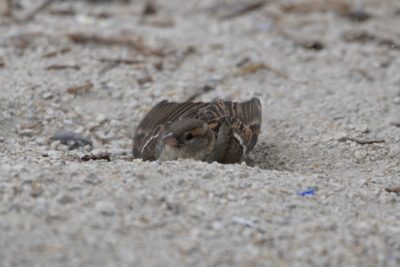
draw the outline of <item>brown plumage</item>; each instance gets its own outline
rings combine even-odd
[[[206,102],[190,102],[180,103],[163,101],[157,104],[145,117],[136,129],[134,136],[133,154],[135,158],[142,158],[146,160],[174,160],[180,158],[190,158],[209,162],[216,161],[222,163],[240,163],[248,153],[252,150],[256,143],[260,132],[261,118],[261,103],[256,97],[241,103],[228,101]]]

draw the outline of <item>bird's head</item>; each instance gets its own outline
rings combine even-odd
[[[212,130],[209,128],[207,123],[201,120],[193,119],[180,119],[168,125],[166,133],[162,140],[163,144],[165,147],[163,157],[167,160],[171,160],[179,158],[192,158],[201,160],[212,151],[215,145],[215,136]]]

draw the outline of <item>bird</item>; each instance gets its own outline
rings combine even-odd
[[[160,102],[150,110],[137,127],[134,133],[132,153],[134,158],[140,158],[147,161],[168,161],[180,159],[192,159],[211,163],[215,161],[224,164],[241,163],[256,144],[259,136],[262,119],[262,109],[260,100],[255,97],[247,101],[241,102],[225,101],[221,100],[210,102],[171,102],[164,100]]]

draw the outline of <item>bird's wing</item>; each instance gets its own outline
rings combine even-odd
[[[230,116],[234,118],[230,123],[236,137],[243,140],[243,144],[247,147],[246,153],[250,152],[253,148],[256,145],[261,126],[262,116],[261,101],[257,98],[254,97],[248,101],[243,102],[239,103],[233,102],[224,102],[225,106],[226,106]]]
[[[143,157],[143,146],[150,140],[155,140],[154,137],[160,133],[160,128],[159,126],[168,124],[170,122],[183,118],[193,117],[196,112],[201,108],[205,106],[206,104],[202,102],[189,102],[183,103],[169,102],[165,100],[160,102],[154,107],[153,107],[140,123],[137,128],[134,135],[133,142],[133,154],[135,158],[139,158]]]
[[[243,102],[222,101],[212,102],[205,105],[204,107],[200,108],[196,115],[196,118],[210,122],[217,120],[223,117],[233,117],[241,121],[245,124],[250,126],[256,124],[261,125],[262,116],[262,112],[260,100],[257,98],[252,98],[251,100]]]
[[[262,120],[262,109],[260,100],[257,98],[252,98],[251,100],[244,102],[240,103],[240,108],[243,119],[242,118],[243,123],[249,126],[250,127],[254,125],[258,125],[258,127],[260,127]]]
[[[204,107],[200,108],[196,115],[196,118],[206,121],[212,129],[218,132],[221,125],[226,124],[233,129],[233,132],[243,140],[243,143],[246,147],[248,152],[252,150],[256,143],[259,135],[262,118],[262,110],[260,100],[257,98],[252,98],[251,100],[239,103],[240,102],[222,101],[214,102],[210,103]]]
[[[251,151],[257,142],[260,131],[262,120],[262,109],[260,100],[257,98],[253,98],[250,100],[239,104],[241,108],[243,118],[242,122],[251,132],[244,134],[245,141],[247,144],[248,152]]]

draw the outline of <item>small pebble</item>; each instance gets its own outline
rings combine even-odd
[[[57,150],[65,152],[69,150],[69,147],[68,146],[63,144],[60,144],[57,146]]]
[[[59,203],[63,205],[69,204],[75,201],[75,200],[72,196],[68,195],[64,195],[62,196],[57,200],[58,202]]]
[[[360,160],[364,160],[367,156],[367,152],[363,150],[358,150],[356,151],[355,151],[354,155],[356,159]]]
[[[84,182],[92,185],[97,185],[101,183],[102,181],[102,179],[93,173],[92,173],[88,175],[87,175],[84,180]]]
[[[58,146],[62,143],[58,140],[54,141],[50,144],[50,146],[53,150],[57,150]]]
[[[103,114],[98,114],[96,118],[96,122],[100,124],[102,124],[107,121],[107,117]]]
[[[367,125],[366,124],[362,124],[360,125],[356,125],[355,128],[356,131],[362,133],[368,133],[370,131]]]
[[[35,197],[39,197],[44,191],[43,187],[38,183],[34,181],[33,180],[31,187],[31,196]]]
[[[114,204],[114,203],[106,201],[101,201],[96,204],[96,211],[105,216],[111,216],[115,215],[115,212],[116,208]]]
[[[390,146],[390,150],[389,155],[391,157],[400,156],[400,145],[394,144],[394,146],[393,144],[391,148]]]
[[[47,145],[47,143],[48,143],[46,138],[42,137],[38,137],[37,139],[36,137],[35,143],[38,145]]]
[[[35,132],[34,130],[30,129],[23,129],[19,131],[19,135],[23,136],[30,137],[34,136]]]
[[[42,97],[43,99],[48,100],[53,98],[53,94],[51,92],[47,92],[43,94]]]
[[[255,223],[251,220],[246,219],[241,217],[234,217],[233,220],[234,223],[242,225],[250,228],[254,228],[255,227]]]
[[[216,221],[211,224],[211,228],[215,230],[219,230],[223,229],[224,226],[222,222]]]
[[[210,179],[214,177],[212,176],[214,176],[212,172],[207,172],[203,174],[202,178],[205,179]]]

